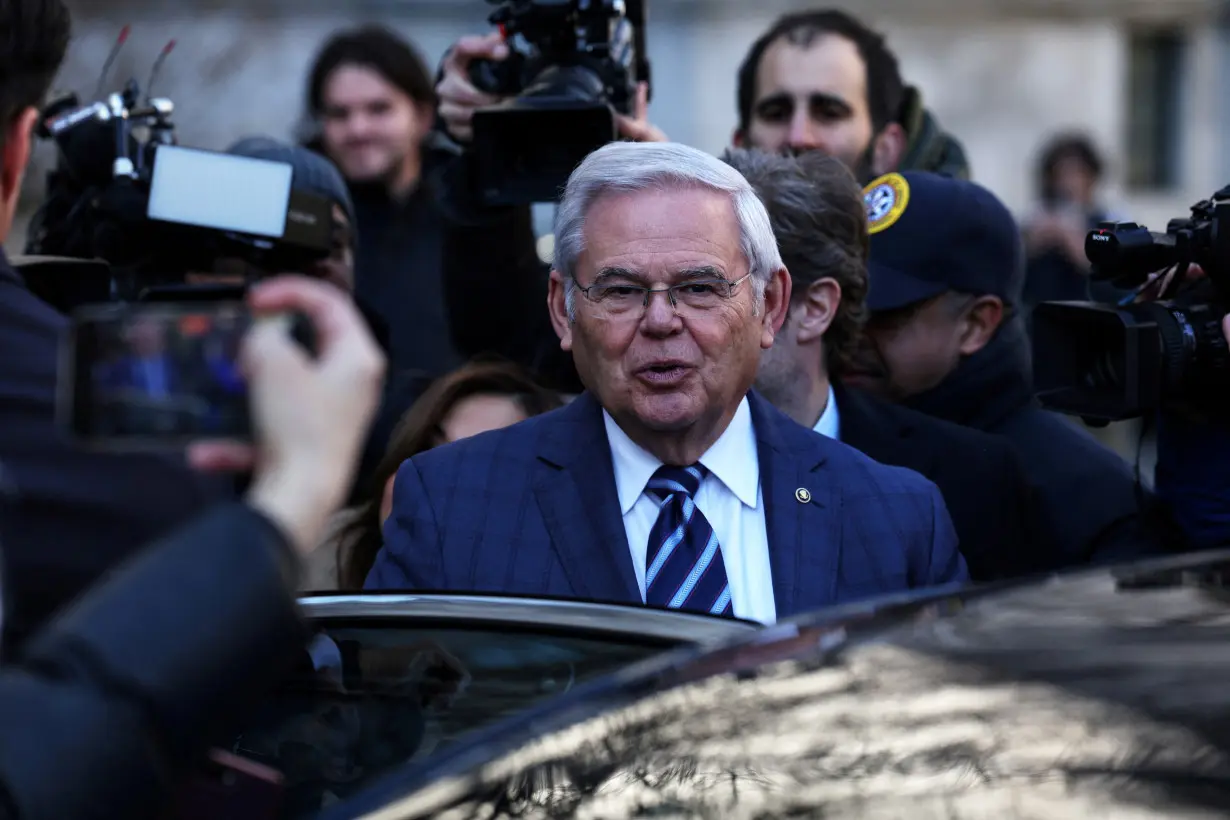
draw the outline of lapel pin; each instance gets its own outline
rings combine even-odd
[[[805,504],[810,502],[812,497],[810,492],[805,488],[800,487],[796,490],[795,495],[797,501]]]

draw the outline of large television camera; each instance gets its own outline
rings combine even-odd
[[[1169,284],[1153,300],[1137,301],[1135,292],[1118,305],[1074,302],[1042,303],[1033,312],[1035,387],[1044,406],[1097,423],[1140,417],[1165,408],[1184,407],[1207,411],[1230,404],[1230,358],[1220,325],[1230,306],[1230,185],[1191,208],[1191,217],[1171,220],[1165,233],[1156,233],[1134,223],[1104,223],[1086,237],[1085,252],[1092,265],[1091,277],[1139,292],[1158,286],[1151,275],[1160,273]],[[1203,271],[1204,277],[1188,276],[1194,265]]]
[[[22,267],[31,290],[62,312],[102,299],[137,300],[152,291],[182,284],[187,272],[212,273],[218,259],[237,260],[254,269],[270,272],[305,270],[331,252],[332,204],[326,199],[293,189],[293,168],[288,164],[178,146],[172,116],[175,105],[167,98],[142,97],[136,80],[130,80],[121,91],[104,96],[101,91],[109,67],[128,35],[125,29],[104,67],[97,101],[83,104],[74,92],[58,96],[43,111],[36,133],[57,146],[57,166],[48,174],[46,199],[31,221]],[[161,52],[150,77],[149,89],[173,43]]]
[[[571,172],[588,154],[617,138],[615,113],[632,113],[638,83],[650,81],[645,38],[645,0],[488,0],[499,7],[489,17],[507,39],[511,55],[502,62],[476,61],[470,66],[470,78],[478,88],[509,100],[474,113],[472,154],[477,198],[488,206],[556,201]]]

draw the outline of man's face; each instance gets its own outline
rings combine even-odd
[[[866,66],[854,43],[839,35],[821,34],[805,46],[793,44],[785,38],[778,39],[765,51],[758,69],[754,100],[747,130],[737,141],[768,152],[819,150],[840,160],[853,170],[860,166],[871,144],[874,134],[868,103]]]
[[[553,300],[556,323],[565,348],[571,350],[581,379],[620,424],[653,432],[684,431],[698,424],[715,424],[735,409],[753,382],[762,350],[771,346],[783,312],[778,306],[789,297],[789,285],[783,270],[766,291],[765,303],[759,305],[751,278],[743,279],[729,298],[702,312],[672,306],[666,293],[652,293],[648,307],[620,316],[611,316],[580,292],[575,293],[575,322],[561,316],[561,300]],[[662,288],[691,281],[738,280],[750,271],[741,248],[739,225],[729,196],[708,190],[686,189],[609,195],[593,204],[586,219],[583,250],[575,273],[580,286],[621,283]]]
[[[326,152],[348,180],[356,182],[388,182],[398,175],[421,141],[428,125],[412,99],[373,69],[356,65],[341,65],[330,74],[323,87],[323,139]]]
[[[968,319],[964,299],[946,294],[902,309],[873,314],[865,327],[862,344],[854,367],[843,379],[850,386],[865,389],[890,401],[900,401],[938,386],[958,367],[962,356],[963,345],[968,344]]]

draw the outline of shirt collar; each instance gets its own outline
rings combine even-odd
[[[835,391],[830,383],[826,406],[821,416],[812,430],[833,440],[840,440],[840,416],[835,396]]]
[[[747,507],[757,508],[759,481],[758,451],[749,403],[745,396],[724,432],[700,459],[700,463],[716,477]],[[612,454],[612,462],[622,515],[627,515],[662,462],[630,439],[607,412],[603,409],[603,418]]]

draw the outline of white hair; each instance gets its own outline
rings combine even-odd
[[[655,190],[701,188],[723,193],[730,197],[740,229],[740,246],[748,264],[758,306],[762,303],[766,284],[775,272],[784,267],[766,208],[747,180],[735,169],[721,160],[695,148],[676,143],[613,142],[593,152],[572,172],[556,211],[554,266],[563,278],[569,317],[573,319],[576,287],[575,266],[583,249],[585,221],[589,209],[602,195]]]

